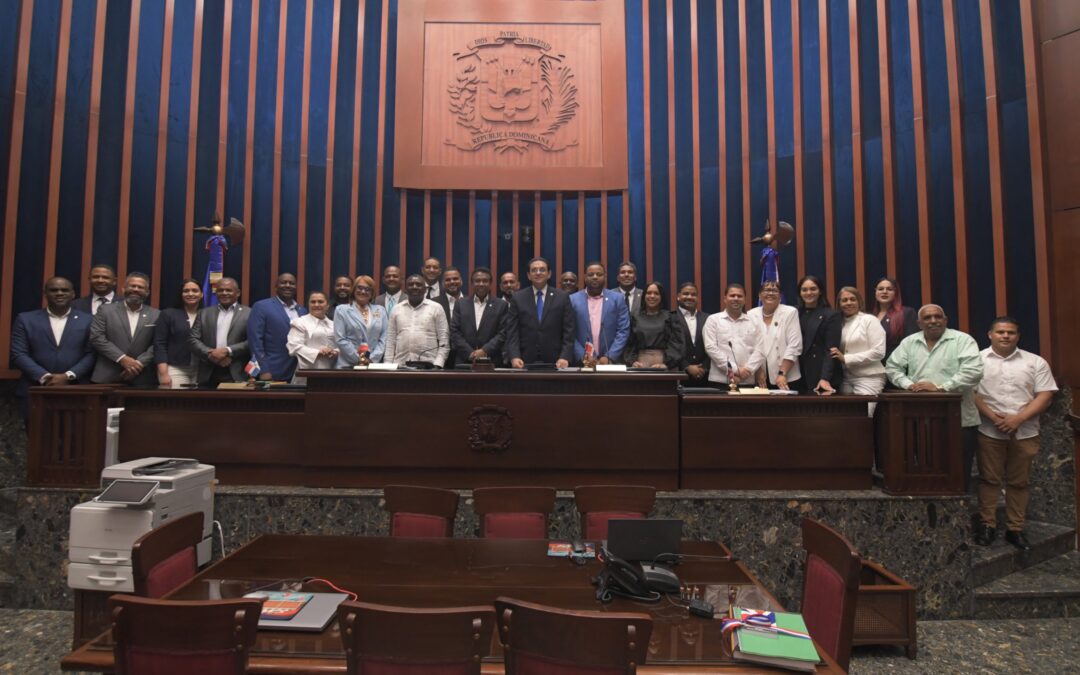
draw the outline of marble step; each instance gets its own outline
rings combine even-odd
[[[1073,550],[1028,568],[990,582],[975,589],[975,619],[1015,619],[1080,617],[1080,551]]]
[[[1063,554],[1076,548],[1075,528],[1037,521],[1029,521],[1024,528],[1032,547],[1031,551],[1023,552],[1004,541],[1004,528],[999,528],[995,540],[991,546],[987,547],[972,545],[973,584],[978,587]]]

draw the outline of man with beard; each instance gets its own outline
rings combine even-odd
[[[710,362],[707,381],[715,386],[728,385],[729,377],[737,383],[752,382],[756,371],[764,362],[764,356],[757,347],[762,337],[758,326],[744,311],[745,289],[741,284],[731,282],[726,289],[724,298],[725,310],[705,319],[701,338]]]
[[[156,384],[156,372],[153,366],[153,342],[159,310],[144,304],[151,288],[148,276],[139,272],[132,272],[124,282],[124,302],[103,304],[95,315],[90,327],[89,340],[98,356],[91,378],[92,382],[99,384],[125,383],[132,384]]]
[[[618,287],[614,290],[620,293],[623,297],[632,316],[640,312],[643,290],[636,287],[637,275],[637,269],[635,264],[630,261],[626,261],[620,264],[617,274]]]
[[[347,276],[339,276],[334,279],[333,286],[333,294],[331,300],[331,304],[327,311],[326,315],[328,319],[332,320],[334,316],[334,312],[337,306],[343,304],[347,305],[351,300],[352,279]]]
[[[71,304],[71,308],[93,315],[104,305],[120,301],[121,299],[115,292],[117,282],[114,268],[108,264],[99,263],[92,265],[90,271],[89,278],[92,294],[75,300]]]
[[[283,273],[278,276],[275,286],[275,296],[257,302],[252,306],[248,319],[247,331],[248,343],[252,358],[259,368],[258,378],[264,380],[290,381],[296,369],[296,359],[288,354],[287,340],[291,322],[307,313],[306,309],[296,301],[297,279],[292,273]]]
[[[592,262],[585,268],[585,289],[574,293],[570,297],[576,316],[575,362],[581,363],[584,357],[586,344],[590,342],[593,346],[592,356],[599,364],[620,363],[630,336],[630,314],[623,297],[617,291],[605,289],[607,277],[606,269],[601,262]]]
[[[199,313],[192,327],[189,342],[191,349],[199,358],[198,381],[200,385],[216,385],[223,382],[244,382],[247,378],[245,370],[250,354],[247,338],[247,326],[250,309],[237,302],[239,295],[239,286],[234,278],[224,277],[217,282],[215,293],[219,304],[203,308]]]

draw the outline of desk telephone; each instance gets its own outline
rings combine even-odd
[[[665,566],[649,563],[630,562],[613,556],[605,550],[604,559],[605,563],[602,572],[592,580],[597,587],[596,598],[602,602],[610,602],[614,595],[642,601],[655,601],[660,599],[663,594],[680,593],[680,583],[676,574]]]

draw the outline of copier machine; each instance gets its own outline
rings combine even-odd
[[[92,501],[74,506],[70,518],[68,584],[70,588],[120,592],[134,592],[131,554],[132,544],[143,534],[173,519],[195,512],[203,512],[203,538],[197,547],[197,563],[202,566],[210,560],[215,468],[192,459],[148,457],[106,467],[101,474],[102,495]],[[109,498],[110,489],[117,480],[128,492],[135,491],[144,494],[140,503],[120,503],[96,500]]]

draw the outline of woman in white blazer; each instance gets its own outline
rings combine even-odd
[[[759,294],[761,306],[753,308],[747,313],[751,320],[758,324],[761,338],[756,349],[762,353],[765,363],[766,378],[769,384],[783,390],[796,389],[795,384],[801,377],[799,366],[799,357],[802,351],[802,333],[798,312],[794,307],[780,304],[780,288],[776,281],[767,281],[762,284]]]
[[[297,371],[304,369],[333,369],[338,353],[335,341],[334,324],[327,316],[329,305],[327,296],[322,291],[316,291],[309,294],[307,305],[308,313],[291,321],[287,341],[288,354],[298,359]],[[296,384],[306,384],[306,378],[294,375],[292,382]]]
[[[844,320],[840,347],[831,349],[832,357],[844,365],[844,374],[840,392],[845,394],[876,395],[883,390],[886,380],[885,368],[882,362],[886,349],[886,333],[880,322],[873,316],[865,313],[863,298],[856,288],[847,286],[840,289],[836,301]],[[875,403],[869,405],[869,415],[873,415]]]

